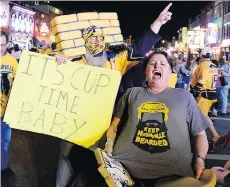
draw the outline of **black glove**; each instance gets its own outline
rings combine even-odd
[[[195,97],[193,98],[197,98],[198,97],[200,93],[200,89],[201,89],[203,85],[199,83],[197,83],[194,87],[194,88],[191,87],[190,93]]]

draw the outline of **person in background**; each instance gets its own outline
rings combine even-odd
[[[44,54],[44,52],[42,48],[43,45],[38,45],[38,47],[37,48],[40,54]]]
[[[10,176],[12,176],[13,172],[9,167],[8,165],[9,159],[9,148],[11,137],[11,130],[10,126],[3,121],[5,111],[10,93],[10,92],[17,69],[18,65],[18,63],[14,56],[6,52],[9,40],[8,35],[3,31],[1,31],[0,40],[1,44],[0,53],[1,62],[0,66],[1,76],[1,90],[0,94],[1,100],[1,148],[1,175]]]
[[[11,51],[11,55],[13,55],[16,59],[18,61],[18,63],[22,52],[21,49],[20,49],[18,44],[15,44],[13,50]]]
[[[11,41],[10,40],[7,47],[7,51],[6,49],[7,53],[11,54],[11,53],[13,49],[12,45],[13,47],[13,45]]]
[[[192,63],[191,72],[191,80],[192,78],[192,77],[194,74],[199,64],[201,58],[199,57],[197,57],[195,61]]]
[[[196,59],[196,54],[195,56],[194,54],[192,59],[194,59],[189,62],[191,63],[190,70],[191,68],[190,77],[190,81],[188,87],[188,91],[190,91],[191,86],[192,78],[198,66],[200,59],[200,57],[197,57]]]
[[[221,69],[219,68],[219,64],[217,60],[212,60],[212,63],[216,65],[217,68],[218,66],[218,74],[216,82],[216,90],[217,102],[213,104],[211,108],[212,116],[217,116],[218,112],[217,114],[217,109],[221,108],[219,107],[220,105],[220,92],[221,84],[220,80],[221,74]]]
[[[208,48],[203,48],[201,52],[201,58],[200,63],[195,72],[192,79],[191,88],[190,92],[194,97],[197,101],[198,106],[209,122],[210,124],[209,131],[211,132],[212,136],[212,140],[215,142],[219,137],[219,135],[215,129],[212,120],[209,118],[208,113],[214,103],[217,101],[216,96],[216,83],[218,74],[218,70],[216,65],[211,62],[211,56],[210,49]]]
[[[34,47],[29,50],[29,51],[37,53],[39,53],[39,50],[36,48]]]
[[[182,67],[181,71],[186,73],[183,73],[183,85],[184,89],[189,90],[190,83],[191,77],[191,69],[193,62],[194,64],[195,59],[193,54],[188,54],[187,62],[184,66],[185,70],[184,71]]]
[[[48,55],[52,53],[52,51],[49,45],[47,44],[46,44],[42,46],[43,54],[44,54]]]
[[[187,65],[186,67],[187,62],[183,59],[182,61],[180,60],[179,59],[179,63],[176,67],[175,70],[177,74],[177,79],[176,88],[180,88],[184,89],[184,87],[185,89],[184,84],[186,84],[186,89],[187,87],[189,78],[188,80],[188,78],[184,78],[185,76],[188,77],[190,76],[190,69],[188,69]]]
[[[176,88],[183,88],[183,79],[180,69],[181,63],[182,65],[183,54],[181,53],[179,53],[177,58],[175,57],[173,61],[175,65],[175,70],[177,75],[177,79]]]
[[[55,56],[57,53],[56,43],[55,42],[51,44],[51,50],[52,52],[48,55],[51,56]]]
[[[229,112],[227,112],[228,99],[228,95],[230,84],[230,68],[226,60],[226,59],[225,55],[220,61],[221,77],[219,78],[223,79],[221,81],[220,94],[219,92],[220,113],[218,113],[218,115],[225,116],[230,114]]]

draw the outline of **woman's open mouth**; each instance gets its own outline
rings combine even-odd
[[[157,71],[155,71],[153,75],[153,78],[156,79],[160,79],[161,77],[161,72]]]

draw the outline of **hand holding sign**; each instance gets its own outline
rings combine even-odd
[[[59,65],[61,64],[65,64],[70,60],[68,58],[63,55],[59,54],[55,55],[56,60]]]
[[[40,54],[24,51],[20,58],[20,62],[11,92],[6,111],[4,120],[13,128],[23,130],[50,135],[69,141],[87,148],[95,144],[101,137],[108,128],[110,124],[114,104],[121,77],[120,72],[97,67],[82,65],[70,62],[65,65],[57,65],[55,58]]]

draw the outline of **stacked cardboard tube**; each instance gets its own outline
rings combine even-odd
[[[82,13],[74,14],[59,16],[55,17],[51,22],[52,32],[55,37],[55,40],[57,44],[57,49],[59,53],[64,55],[67,57],[72,57],[85,54],[86,52],[85,43],[82,37],[82,30],[92,25],[96,26],[101,27],[105,34],[105,42],[111,45],[115,45],[123,43],[123,37],[121,33],[120,25],[117,14],[116,12],[106,13],[89,12],[87,13]]]

